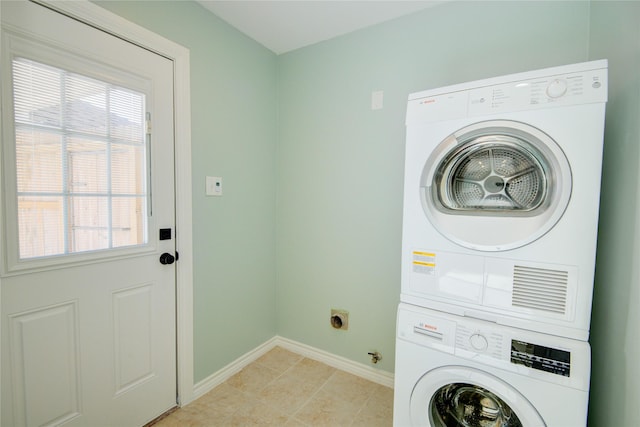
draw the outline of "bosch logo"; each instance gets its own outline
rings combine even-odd
[[[438,328],[435,326],[427,324],[423,324],[422,326],[425,330],[426,329],[434,331],[437,331]]]

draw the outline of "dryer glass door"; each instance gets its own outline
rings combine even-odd
[[[436,193],[434,197],[439,203],[441,208],[453,211],[477,212],[477,214],[512,215],[535,211],[544,203],[548,187],[547,176],[549,168],[544,158],[540,155],[536,156],[532,147],[525,140],[506,135],[497,134],[478,137],[465,142],[462,147],[449,155],[439,166],[433,188]]]
[[[503,251],[523,246],[539,238],[551,229],[561,218],[570,200],[572,185],[571,170],[567,159],[559,145],[548,135],[539,129],[521,122],[506,120],[491,120],[472,124],[453,133],[438,144],[427,160],[420,178],[422,206],[427,217],[436,230],[455,243],[474,250],[491,251]]]

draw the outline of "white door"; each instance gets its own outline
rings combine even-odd
[[[176,351],[175,264],[170,263],[175,251],[175,213],[173,141],[173,62],[167,59],[34,3],[22,2],[0,2],[2,22],[2,150],[0,182],[2,190],[1,304],[2,426],[40,425],[127,426],[142,425],[176,405]]]

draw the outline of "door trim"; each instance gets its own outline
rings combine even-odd
[[[190,51],[186,48],[85,0],[70,2],[58,2],[50,0],[32,0],[35,2],[57,11],[172,60],[174,65],[175,162],[176,210],[176,229],[181,231],[175,234],[176,242],[176,250],[181,254],[180,261],[176,265],[177,379],[178,405],[182,407],[193,400],[193,308],[192,215],[191,124],[190,97]]]

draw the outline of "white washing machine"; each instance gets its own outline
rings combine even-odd
[[[419,426],[442,427],[585,427],[587,418],[590,371],[590,348],[587,342],[548,335],[461,317],[401,303],[398,310],[394,399],[394,427]]]
[[[607,60],[596,61],[512,75],[415,93],[409,96],[407,115],[401,301],[460,315],[474,317],[521,328],[583,340],[588,340],[593,285],[600,187],[605,107],[607,96]]]

